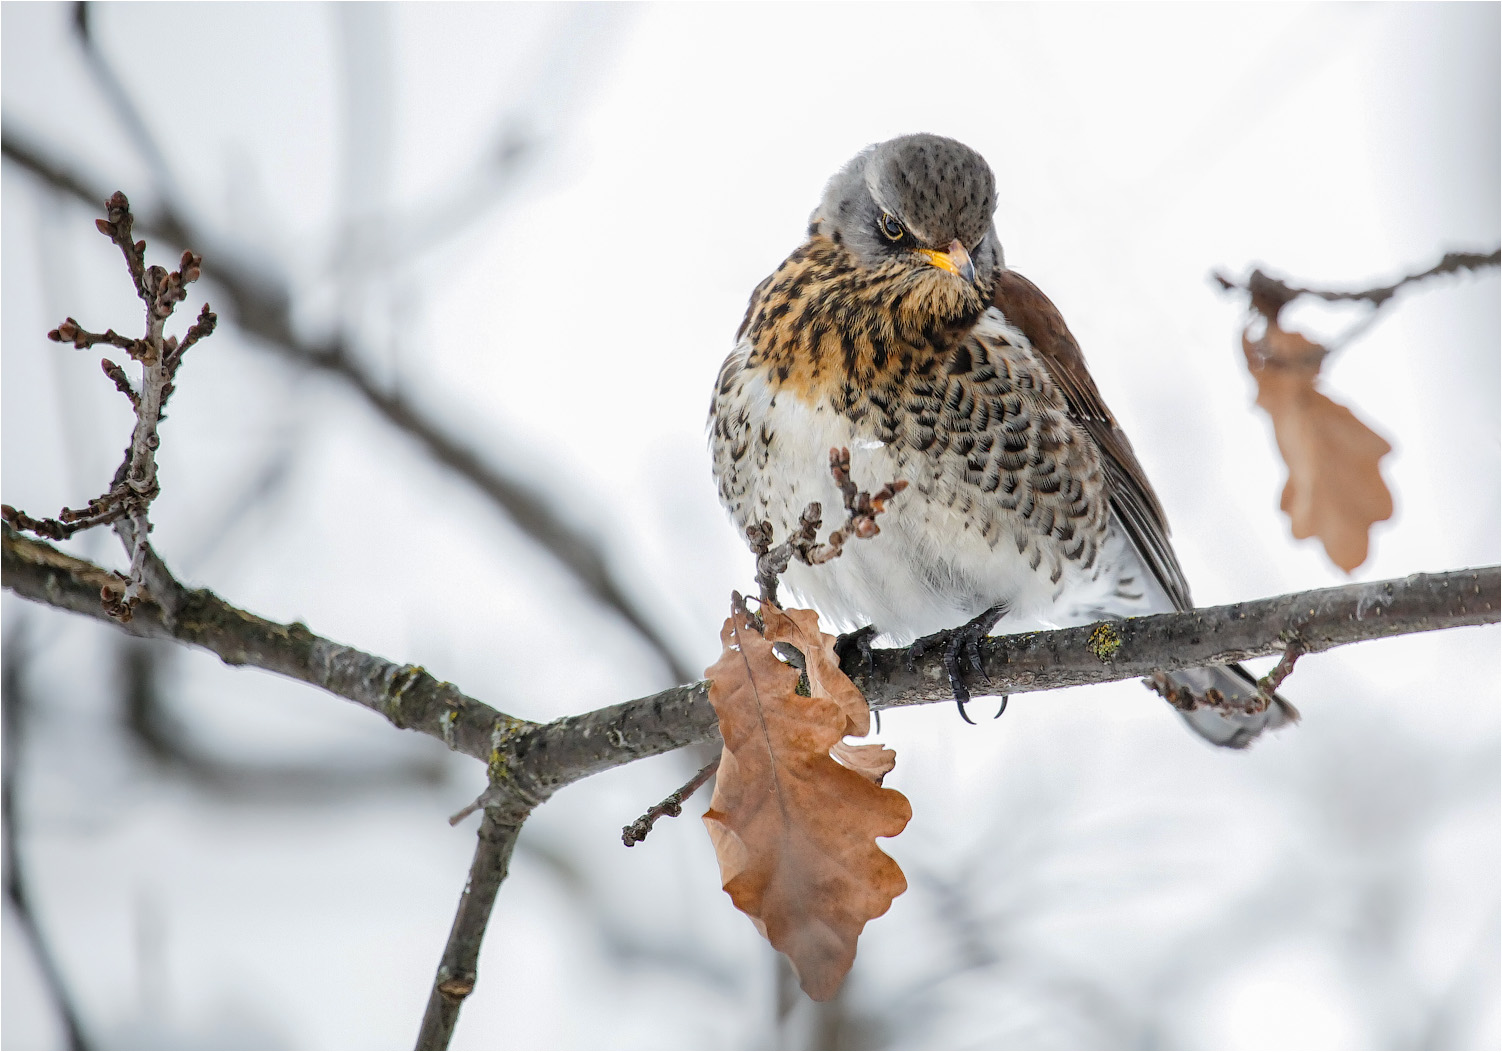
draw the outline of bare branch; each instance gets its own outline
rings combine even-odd
[[[139,397],[131,385],[128,378],[121,367],[111,360],[106,358],[101,360],[101,367],[106,376],[112,380],[117,390],[129,400],[133,408],[139,411]]]
[[[73,317],[68,317],[58,328],[48,332],[48,338],[56,342],[69,343],[76,349],[87,349],[101,343],[111,345],[127,351],[133,359],[139,359],[145,351],[145,346],[142,341],[122,336],[110,329],[101,334],[95,334],[81,328]]]
[[[1259,693],[1269,704],[1273,695],[1292,672],[1298,659],[1307,652],[1296,638],[1288,643],[1278,662],[1270,672],[1258,680]]]
[[[161,566],[157,571],[176,592],[170,613],[162,604],[163,584],[146,592],[131,621],[117,627],[139,637],[172,639],[211,651],[228,664],[252,666],[300,680],[378,712],[398,727],[419,731],[444,742],[451,749],[487,763],[503,740],[535,725],[500,712],[411,665],[399,665],[317,636],[300,623],[282,624],[268,621],[228,604],[208,590],[185,590]],[[3,527],[3,586],[19,595],[53,607],[108,621],[99,601],[101,588],[119,588],[120,576]]]
[[[37,519],[9,505],[0,505],[0,519],[12,528],[29,532],[55,540],[64,540],[79,532],[97,526],[111,523],[125,514],[124,508],[110,506],[109,495],[90,501],[87,511],[64,508],[57,519],[47,518]]]
[[[140,388],[133,388],[120,366],[106,358],[100,362],[104,372],[131,404],[137,418],[129,448],[109,490],[81,511],[64,508],[56,519],[36,519],[8,505],[0,506],[0,516],[8,526],[58,540],[94,526],[113,524],[130,554],[130,568],[120,589],[109,585],[101,590],[102,609],[120,621],[129,621],[147,586],[149,563],[149,506],[159,493],[156,460],[162,409],[173,388],[173,381],[185,349],[213,332],[217,319],[206,303],[181,345],[175,337],[163,337],[164,326],[186,294],[185,286],[201,277],[201,258],[191,252],[183,252],[177,272],[145,264],[146,242],[133,240],[133,218],[126,195],[116,191],[105,204],[107,217],[96,221],[96,227],[120,248],[139,298],[146,307],[146,333],[142,339],[129,339],[109,330],[102,334],[90,333],[69,316],[49,337],[81,349],[104,343],[123,349],[143,367]]]
[[[432,735],[458,751],[487,762],[491,787],[479,801],[485,810],[479,847],[425,1015],[419,1047],[445,1047],[474,978],[480,940],[521,824],[533,809],[565,785],[635,760],[717,738],[719,729],[703,681],[541,726],[504,715],[412,666],[400,666],[316,636],[301,624],[277,625],[230,606],[207,590],[183,591],[171,578],[165,587],[178,589],[170,616],[148,592],[131,623],[117,626],[132,634],[176,639],[214,651],[229,664],[252,665],[303,680],[378,711],[396,725]],[[1110,623],[1110,646],[1103,646],[1097,626],[990,638],[981,643],[983,670],[997,693],[1016,693],[1147,676],[1159,671],[1223,663],[1299,649],[1309,654],[1364,639],[1498,622],[1502,572],[1492,567],[1320,590],[1233,605]],[[2,584],[25,598],[106,620],[96,598],[117,576],[5,527]],[[874,709],[952,700],[940,655],[909,664],[907,650],[873,650],[871,667],[853,677]]]
[[[1111,622],[1113,643],[1103,648],[1092,626],[988,638],[979,647],[991,694],[1013,694],[1142,677],[1155,673],[1281,654],[1295,638],[1308,654],[1363,640],[1498,622],[1500,569],[1492,566],[1305,592],[1218,607]],[[509,743],[513,777],[523,771],[530,784],[552,790],[593,774],[686,745],[716,740],[718,727],[707,700],[707,684],[700,682],[551,723],[519,735]],[[876,649],[870,669],[851,675],[873,709],[953,701],[941,654],[927,656],[908,667],[906,649]]]

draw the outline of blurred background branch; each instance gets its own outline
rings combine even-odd
[[[29,625],[23,622],[8,629],[0,667],[0,709],[3,713],[3,755],[0,759],[0,819],[3,823],[3,857],[6,903],[20,924],[64,1030],[65,1048],[82,1050],[93,1047],[86,1039],[75,1003],[33,909],[22,854],[22,837],[18,825],[17,784],[32,705],[26,674]]]
[[[180,247],[189,243],[217,245],[223,254],[216,254],[211,283],[226,294],[230,303],[228,318],[241,330],[260,339],[257,344],[295,364],[325,372],[347,382],[386,422],[416,440],[433,458],[465,479],[572,573],[593,597],[620,615],[660,657],[673,680],[689,679],[686,668],[613,572],[593,539],[567,521],[542,494],[490,464],[466,443],[448,432],[434,416],[408,401],[400,392],[386,389],[360,361],[344,338],[306,339],[297,334],[292,319],[294,291],[273,274],[253,271],[240,261],[245,254],[189,224],[169,199],[140,219],[139,230]],[[74,175],[69,161],[45,156],[41,149],[12,134],[0,133],[0,154],[93,208],[108,195]]]
[[[244,803],[256,800],[285,803],[330,800],[370,794],[371,790],[441,785],[447,779],[447,769],[436,757],[423,755],[373,762],[366,758],[354,761],[335,752],[302,762],[245,761],[217,754],[194,735],[172,711],[167,684],[171,679],[172,649],[128,639],[118,646],[118,680],[122,693],[120,702],[127,733],[148,759],[168,774],[184,779],[196,790]]]
[[[190,217],[177,178],[132,95],[95,36],[88,2],[76,4],[74,24],[79,43],[108,103],[155,175],[158,209],[140,223],[142,231],[185,249],[189,243],[208,247],[215,261],[214,283],[228,295],[232,321],[261,345],[295,364],[325,372],[346,382],[387,423],[411,437],[433,458],[471,484],[502,513],[566,568],[594,599],[615,612],[659,656],[672,682],[686,681],[692,674],[606,559],[596,538],[567,519],[544,493],[503,471],[442,425],[440,415],[416,406],[399,390],[380,382],[344,334],[314,340],[301,336],[292,318],[299,291],[296,281],[275,273],[267,263],[250,264],[252,253],[219,230]],[[365,231],[381,228],[383,240],[404,255],[453,236],[461,226],[477,221],[476,203],[494,208],[506,186],[536,144],[523,140],[508,124],[490,165],[451,192],[451,199],[423,209],[420,216],[404,218],[381,211],[348,218],[344,264],[365,272],[388,256],[364,251]],[[0,154],[92,208],[107,196],[77,173],[72,161],[46,155],[44,148],[19,136],[0,133]],[[349,170],[369,171],[369,161],[350,165]],[[363,147],[369,137],[351,133],[350,139]],[[357,123],[366,108],[352,108]]]

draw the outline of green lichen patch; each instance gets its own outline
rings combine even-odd
[[[487,767],[488,774],[491,784],[499,784],[505,781],[509,776],[509,768],[498,746],[492,750]]]
[[[1103,623],[1096,626],[1091,634],[1087,645],[1089,650],[1103,663],[1108,663],[1122,645],[1122,639],[1120,634],[1114,626],[1108,623]]]

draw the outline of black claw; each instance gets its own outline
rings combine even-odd
[[[907,649],[906,662],[909,671],[916,672],[916,661],[939,646],[943,645],[943,662],[962,720],[974,726],[974,721],[969,718],[965,706],[972,696],[964,681],[963,657],[972,672],[979,673],[985,682],[991,682],[984,672],[979,644],[1006,612],[1007,604],[997,604],[959,628],[943,630],[918,639]],[[1004,712],[1006,701],[1004,697],[1001,705]]]
[[[970,692],[964,681],[964,675],[960,664],[959,655],[963,648],[963,641],[952,637],[947,641],[943,656],[943,661],[954,697],[961,707],[963,715],[963,707],[971,698]]]
[[[880,710],[872,710],[872,715],[874,718],[874,733],[879,734],[881,730],[881,721]]]
[[[1009,695],[1002,695],[1000,698],[1000,703],[997,711],[993,719],[998,719],[1003,715],[1006,710],[1009,699]]]
[[[984,673],[978,638],[967,633],[965,644],[965,651],[970,661],[971,670],[980,674],[989,685],[989,677]]]

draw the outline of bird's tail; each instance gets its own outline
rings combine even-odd
[[[1278,728],[1299,719],[1299,714],[1293,705],[1274,692],[1265,708],[1252,704],[1259,697],[1255,678],[1238,664],[1189,669],[1156,674],[1145,682],[1175,706],[1191,729],[1214,745],[1238,749],[1245,748],[1266,730]],[[1192,708],[1191,694],[1202,704]],[[1220,704],[1216,707],[1205,706],[1206,701]],[[1234,711],[1242,706],[1253,711]]]

